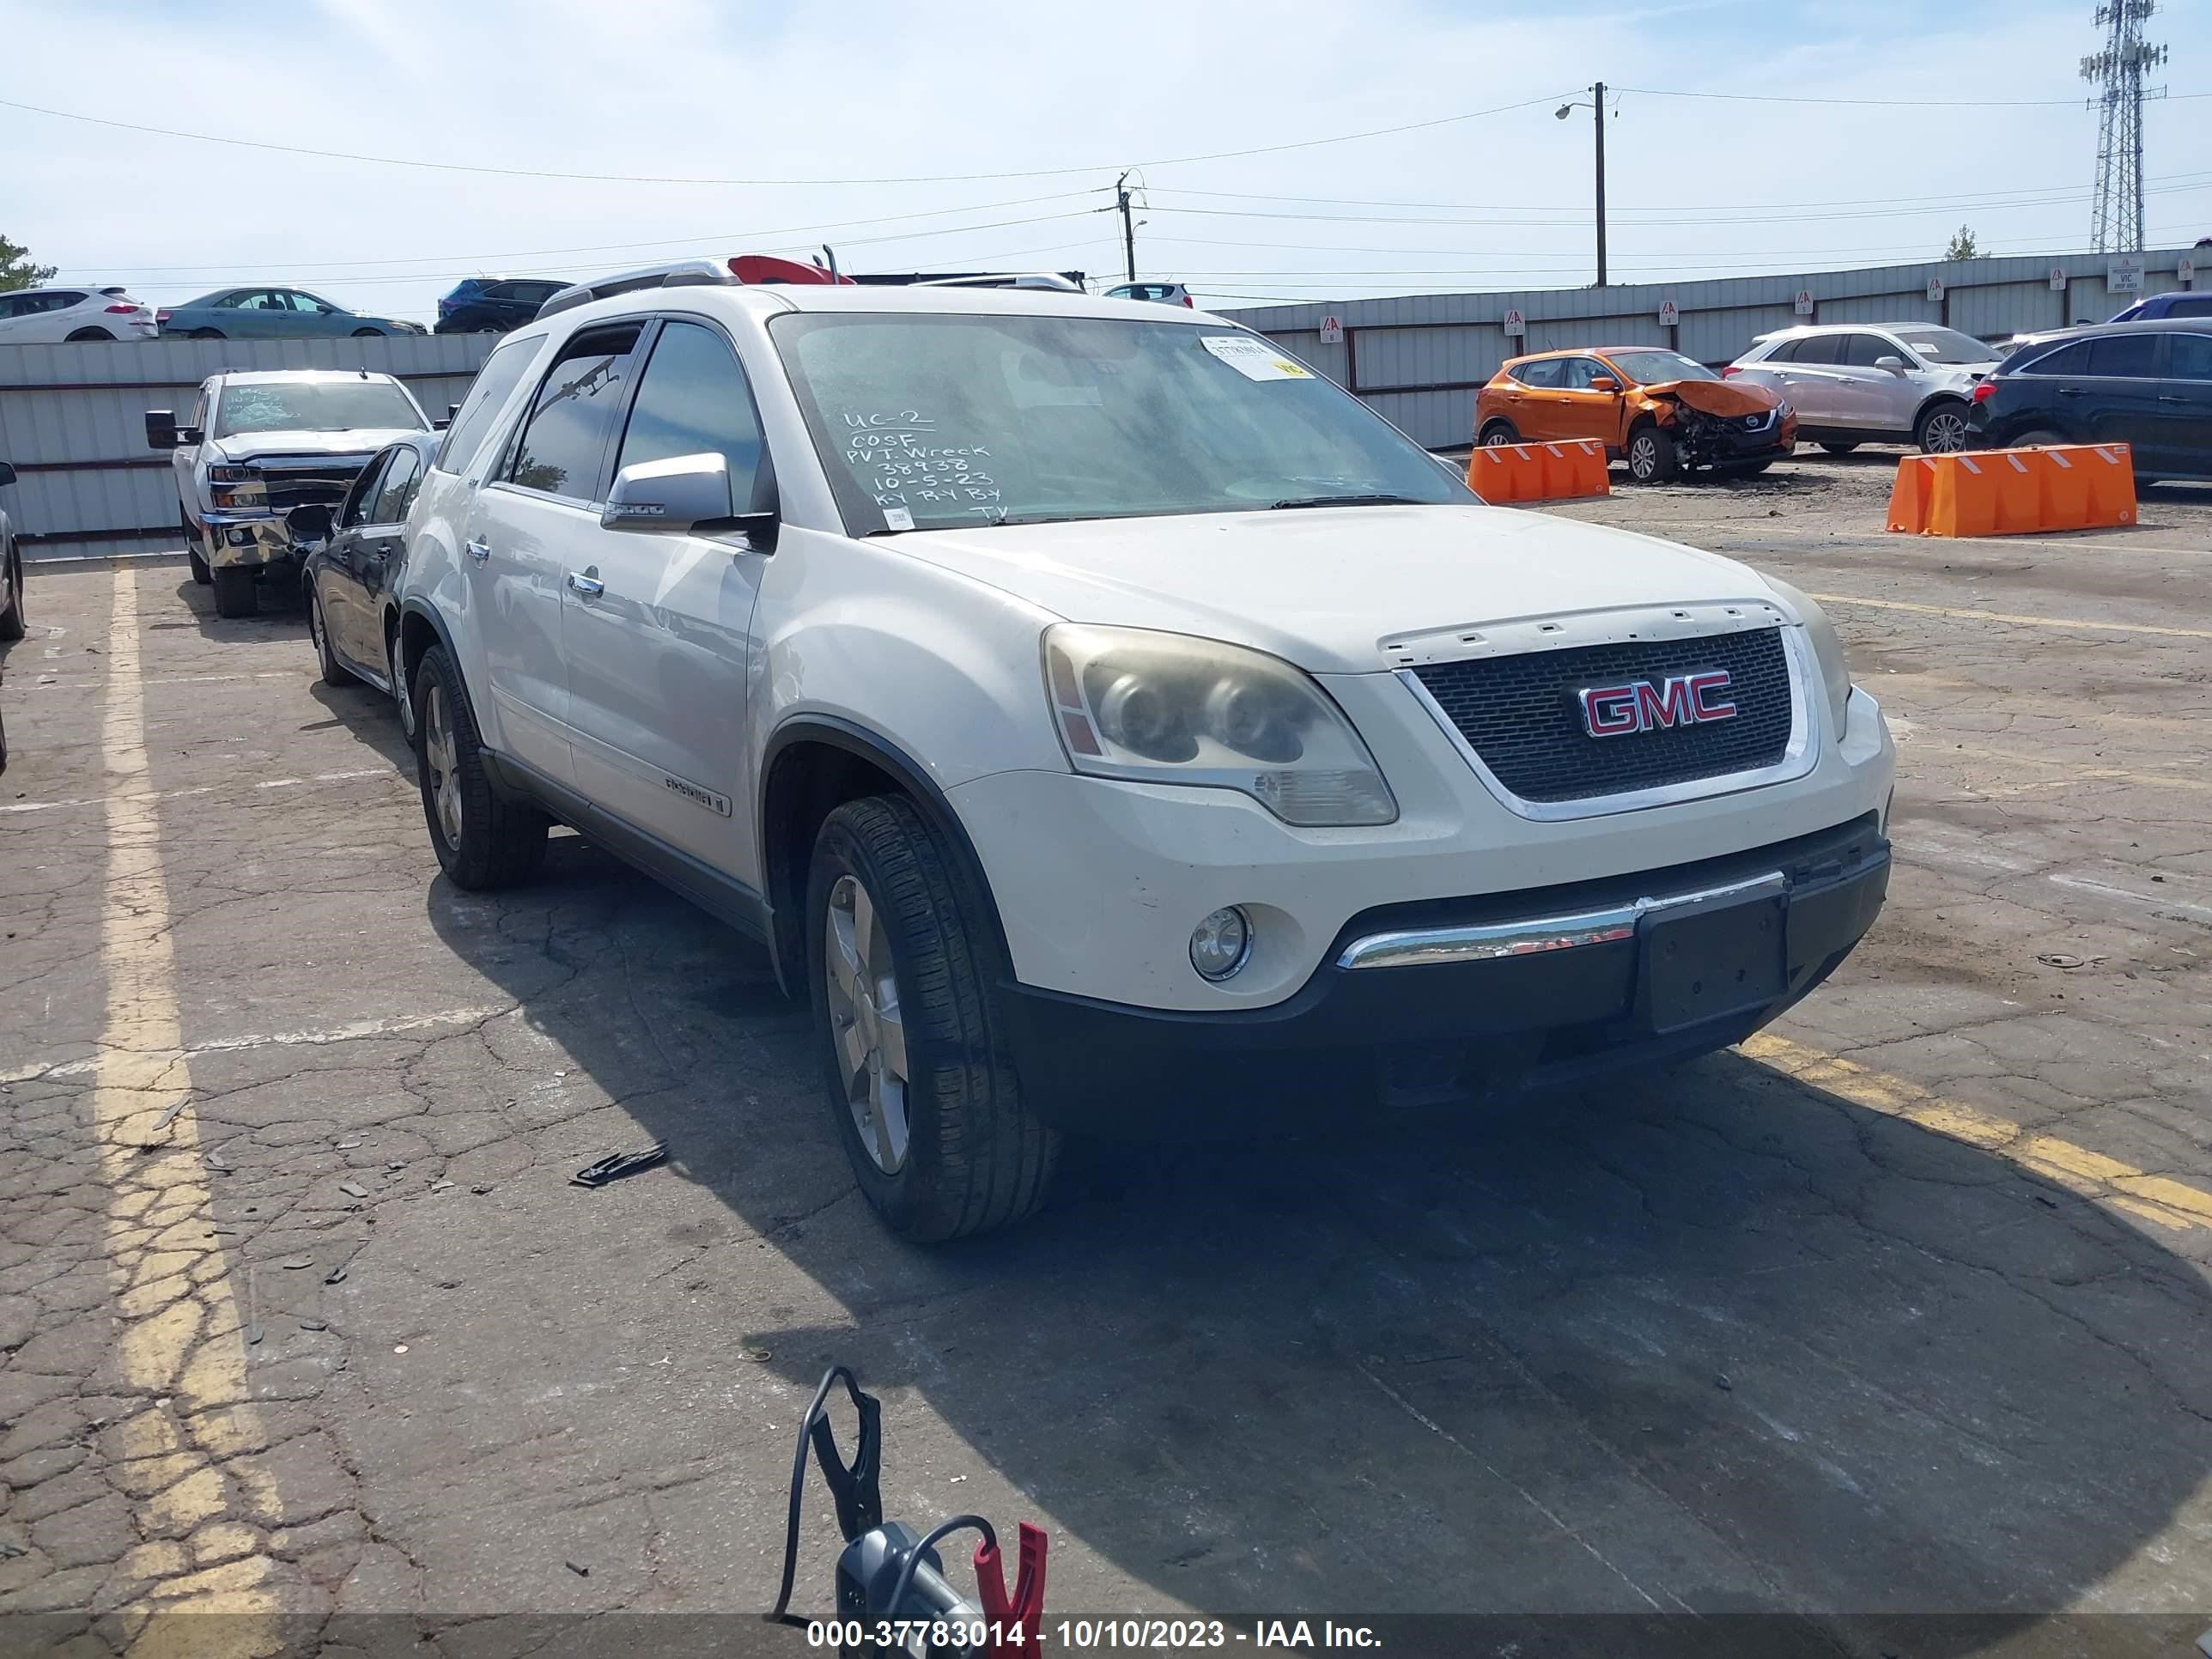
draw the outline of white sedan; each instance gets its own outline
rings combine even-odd
[[[0,344],[31,344],[153,339],[159,332],[155,310],[131,297],[122,287],[95,289],[44,287],[0,294]]]

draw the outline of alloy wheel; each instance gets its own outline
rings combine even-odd
[[[457,748],[443,687],[434,683],[428,690],[424,713],[424,752],[430,772],[430,785],[441,831],[451,849],[460,848],[464,824],[462,796],[457,766]]]
[[[415,714],[410,692],[404,673],[404,656],[399,638],[395,632],[389,644],[388,665],[390,682],[398,705],[403,735],[411,740],[415,734]]]
[[[1649,434],[1640,434],[1630,443],[1627,458],[1630,473],[1638,482],[1649,482],[1656,474],[1657,468],[1656,444]]]
[[[885,1175],[896,1174],[906,1161],[909,1140],[908,1051],[890,939],[866,885],[856,875],[840,875],[830,890],[824,921],[824,969],[833,1049],[859,1139],[877,1167]]]
[[[1931,453],[1949,453],[1962,451],[1966,447],[1968,428],[1966,416],[1956,411],[1946,410],[1931,416],[1926,423],[1923,441],[1926,451]]]

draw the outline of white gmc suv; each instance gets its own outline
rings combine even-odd
[[[1885,892],[1893,750],[1875,701],[1850,684],[1835,633],[1811,600],[1735,562],[1653,538],[1482,504],[1448,470],[1356,401],[1241,327],[1201,313],[1048,293],[739,285],[685,270],[560,296],[487,361],[409,517],[403,650],[428,827],[444,871],[465,889],[511,883],[538,867],[550,822],[568,823],[766,943],[786,988],[811,997],[832,1115],[865,1194],[896,1231],[939,1240],[1008,1223],[1040,1204],[1066,1129],[1226,1127],[1460,1101],[1707,1052],[1744,1038],[1834,969],[1874,921]]]

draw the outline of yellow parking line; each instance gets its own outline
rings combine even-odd
[[[1905,1080],[1764,1032],[1740,1045],[1741,1053],[1798,1081],[1866,1108],[1984,1151],[2087,1198],[2109,1205],[2172,1231],[2212,1230],[2212,1193],[2135,1167],[1964,1103],[1940,1097]]]
[[[2050,617],[1823,593],[1811,596],[1822,605],[1838,604],[1920,614],[2065,630],[2133,634],[2212,641],[2212,630],[2166,626]]]
[[[142,1543],[117,1569],[121,1577],[153,1580],[151,1607],[254,1616],[230,1628],[246,1652],[270,1651],[277,1601],[267,1589],[276,1563],[260,1552],[194,1571],[184,1539],[233,1512],[256,1517],[275,1511],[274,1494],[223,1464],[259,1446],[246,1386],[247,1336],[212,1218],[209,1181],[192,1115],[189,1065],[184,1058],[159,818],[149,790],[140,659],[139,572],[125,566],[115,572],[101,750],[106,779],[106,867],[99,944],[107,999],[92,1091],[92,1128],[106,1197],[106,1246],[119,1322],[109,1364],[123,1382],[151,1402],[109,1431],[137,1501]],[[155,1622],[131,1645],[133,1654],[188,1644],[191,1632],[174,1622]]]

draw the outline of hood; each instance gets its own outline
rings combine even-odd
[[[1578,612],[1740,600],[1775,603],[1772,592],[1749,568],[1714,555],[1636,533],[1507,508],[1472,506],[1372,507],[1212,514],[902,533],[895,538],[898,550],[1006,592],[1068,621],[1183,632],[1254,647],[1316,672],[1370,672],[1389,667],[1380,642],[1396,635]]]
[[[1723,417],[1764,413],[1783,401],[1778,392],[1762,385],[1736,380],[1684,380],[1646,385],[1641,388],[1645,396],[1675,399],[1705,414]]]
[[[240,462],[263,458],[354,455],[368,456],[393,442],[422,434],[418,428],[397,429],[282,430],[237,434],[213,441],[210,447],[226,461]]]

